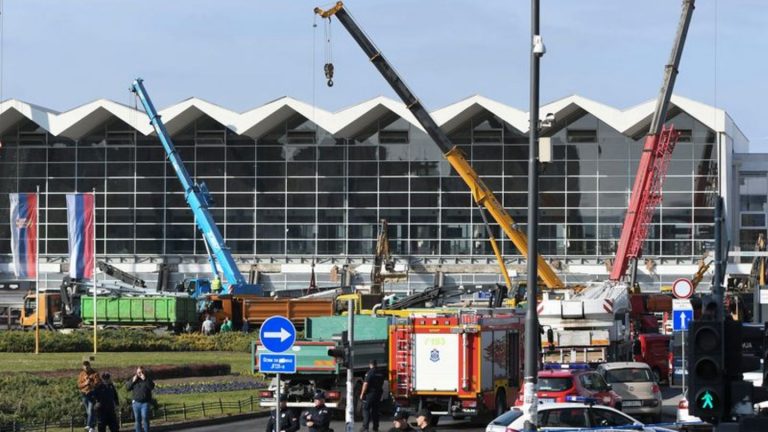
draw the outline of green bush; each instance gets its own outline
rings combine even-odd
[[[249,352],[251,343],[255,336],[238,332],[222,333],[211,336],[206,336],[198,333],[177,335],[132,329],[121,329],[115,330],[107,329],[98,332],[98,340],[99,350],[103,352],[127,352],[200,351],[220,351]],[[90,330],[73,331],[67,334],[56,332],[45,331],[41,333],[41,352],[85,352],[92,349],[92,334]],[[0,352],[34,352],[34,332],[28,331],[5,331],[0,333]]]
[[[33,422],[55,422],[75,416],[76,421],[80,421],[85,412],[82,407],[80,392],[76,389],[76,378],[53,378],[43,377],[27,374],[12,374],[0,376],[0,386],[3,390],[0,394],[0,424],[7,424],[14,421]]]

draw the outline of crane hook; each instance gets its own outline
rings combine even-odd
[[[325,76],[327,79],[327,84],[328,88],[333,86],[334,65],[331,63],[326,63],[324,66],[324,70]]]

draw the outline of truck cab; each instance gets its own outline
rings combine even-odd
[[[666,380],[670,372],[670,363],[669,359],[671,338],[669,335],[657,334],[639,334],[634,341],[633,352],[633,356],[635,361],[648,364],[656,377],[656,381],[659,382]]]
[[[50,326],[55,328],[66,327],[75,327],[79,322],[78,314],[69,314],[65,311],[60,292],[43,292],[40,292],[40,301],[38,302],[37,295],[33,292],[25,296],[20,318],[20,325],[24,328],[34,327],[38,323],[42,326]],[[37,320],[37,307],[40,307],[39,316],[39,323]]]

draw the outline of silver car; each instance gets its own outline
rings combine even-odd
[[[642,416],[649,418],[651,423],[657,423],[661,421],[662,413],[662,394],[652,369],[646,363],[638,362],[613,362],[600,365],[597,370],[605,379],[612,389],[622,397],[622,411],[638,417]]]
[[[608,406],[598,405],[590,405],[578,403],[554,403],[539,405],[537,409],[538,415],[538,427],[542,430],[572,430],[593,428],[602,432],[617,431],[625,432],[629,430],[648,432],[673,432],[669,429],[655,426],[647,426],[633,418]],[[523,432],[525,422],[529,420],[528,413],[523,411],[520,407],[514,407],[492,421],[486,428],[485,432]]]

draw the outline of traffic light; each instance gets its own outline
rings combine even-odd
[[[689,409],[693,415],[713,424],[718,423],[723,416],[723,403],[726,402],[725,387],[723,379],[724,365],[724,321],[709,321],[697,320],[692,322],[690,330],[691,340],[691,348],[689,356],[689,373],[690,381],[688,393]]]
[[[349,366],[350,349],[347,331],[343,331],[339,337],[332,338],[338,342],[335,348],[328,349],[327,355],[336,358],[338,363],[340,363],[344,368]]]

